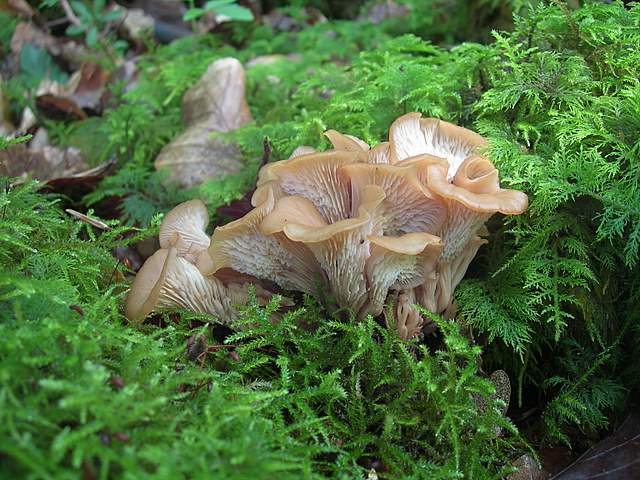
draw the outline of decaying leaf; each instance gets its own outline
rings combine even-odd
[[[598,479],[619,480],[636,479],[640,478],[640,414],[630,414],[615,432],[590,449],[567,468],[553,477],[553,480],[594,480]]]
[[[88,168],[78,150],[72,147],[64,149],[51,146],[47,146],[41,149],[33,150],[20,143],[0,152],[0,175],[11,177],[23,177],[30,175],[34,178],[43,181],[70,176]]]
[[[196,185],[207,179],[238,172],[242,165],[242,156],[237,144],[224,138],[218,133],[203,124],[199,124],[189,128],[181,135],[163,149],[156,160],[156,168],[170,168],[171,177],[185,187]]]
[[[69,118],[80,120],[87,118],[86,110],[99,112],[101,108],[101,101],[109,76],[100,66],[86,61],[71,77],[65,85],[49,80],[42,81],[37,90],[36,105],[45,115],[51,118],[62,120]]]
[[[155,23],[154,18],[142,9],[138,8],[126,9],[123,17],[121,30],[125,37],[133,41],[142,40],[145,36],[153,34]],[[123,9],[123,7],[118,7]]]
[[[55,56],[60,55],[62,51],[59,44],[58,40],[52,36],[45,33],[35,27],[32,23],[22,22],[22,23],[17,24],[10,42],[12,52],[15,54],[19,54],[24,45],[28,43],[47,50],[50,54]]]
[[[367,20],[376,25],[388,19],[404,17],[410,13],[410,10],[407,5],[399,4],[392,0],[383,0],[370,6],[366,14],[359,17],[360,20]]]
[[[164,168],[169,170],[171,179],[186,187],[193,186],[207,179],[240,171],[243,163],[238,146],[233,142],[222,137],[221,133],[233,131],[252,120],[245,97],[245,74],[242,65],[234,58],[224,58],[212,63],[199,82],[184,94],[182,108],[184,121],[187,125],[187,130],[162,150],[154,163],[157,169]]]
[[[212,63],[198,82],[185,93],[182,103],[183,120],[189,126],[202,123],[213,130],[220,132],[227,132],[232,131],[251,121],[251,117],[248,105],[245,98],[245,73],[241,64],[237,59],[228,57],[218,60]]]

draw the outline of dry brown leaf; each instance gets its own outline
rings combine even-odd
[[[198,82],[185,93],[182,102],[183,119],[188,126],[204,122],[209,128],[221,132],[233,131],[251,121],[251,115],[245,97],[245,73],[241,63],[236,59],[231,57],[218,60],[212,63]]]
[[[82,158],[79,150],[74,148],[63,149],[51,146],[47,146],[41,149],[33,150],[20,143],[0,152],[0,175],[11,177],[25,177],[29,175],[39,180],[44,181],[71,176],[87,168],[87,166]]]
[[[189,128],[181,135],[163,149],[155,162],[156,168],[167,168],[170,172],[170,178],[186,188],[202,183],[204,180],[239,172],[243,164],[241,153],[238,147],[235,143],[223,138],[213,130],[202,123]]]
[[[48,117],[59,120],[72,119],[86,119],[87,115],[84,109],[99,112],[101,108],[101,101],[109,77],[106,71],[94,63],[85,62],[71,77],[65,85],[46,79],[42,81],[37,90],[36,106]]]
[[[230,132],[251,121],[251,117],[245,97],[245,75],[243,67],[236,58],[224,58],[212,63],[201,79],[184,94],[182,108],[184,120],[188,127],[183,134],[162,149],[155,162],[156,169],[165,168],[169,170],[171,179],[186,187],[196,185],[208,179],[238,172],[243,164],[242,157],[237,145],[216,133]]]
[[[636,479],[640,478],[640,414],[631,413],[614,433],[586,452],[569,467],[553,477],[553,480],[593,480],[597,479],[618,480]]]
[[[36,100],[36,107],[47,117],[56,120],[82,120],[87,118],[86,114],[77,104],[73,99],[61,96],[58,96],[50,94],[45,94],[37,97]]]

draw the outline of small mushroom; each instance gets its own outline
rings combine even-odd
[[[210,243],[210,238],[206,235],[205,230],[209,222],[209,218],[207,208],[201,200],[196,199],[182,203],[166,214],[161,224],[159,234],[159,241],[161,248],[168,248],[173,245],[177,250],[178,256],[182,257],[195,264],[200,254],[208,248]]]
[[[243,217],[215,230],[209,248],[210,263],[204,273],[213,274],[224,267],[262,279],[269,279],[285,289],[299,290],[309,293],[315,292],[315,277],[313,256],[306,254],[302,248],[293,248],[284,236],[266,235],[260,230],[260,225],[263,220],[275,207],[276,198],[282,195],[280,189],[271,181],[259,187],[254,194],[252,201],[256,208]]]
[[[407,290],[400,292],[397,296],[396,303],[391,316],[385,314],[385,320],[388,327],[394,325],[400,338],[404,340],[408,340],[420,334],[424,323],[423,318],[413,306],[416,303],[414,295],[412,290]]]
[[[204,277],[196,267],[184,258],[178,256],[178,249],[173,246],[159,250],[147,260],[136,276],[126,301],[125,314],[131,320],[142,318],[157,309],[179,307],[202,313],[207,313],[217,316],[222,322],[230,322],[236,318],[237,314],[223,284],[214,277]]]

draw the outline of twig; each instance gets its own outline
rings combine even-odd
[[[81,26],[83,24],[80,20],[76,15],[71,7],[68,2],[68,0],[60,0],[60,4],[68,19],[71,23],[77,26]]]
[[[113,229],[108,225],[101,221],[71,209],[66,209],[65,211],[72,216],[81,221],[89,224],[95,226],[95,227],[105,231],[109,231]]]

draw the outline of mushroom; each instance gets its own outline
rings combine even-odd
[[[318,279],[324,282],[340,307],[352,309],[360,318],[366,314],[380,315],[386,301],[396,295],[395,322],[401,336],[407,339],[418,332],[422,323],[419,313],[410,306],[416,302],[433,312],[449,311],[455,289],[484,240],[479,235],[487,219],[496,212],[511,215],[521,213],[527,207],[527,196],[521,192],[500,188],[497,169],[480,152],[486,141],[475,132],[435,119],[423,118],[416,112],[399,117],[390,127],[389,141],[371,147],[358,138],[331,130],[326,133],[334,148],[320,154],[307,147],[296,148],[289,159],[269,164],[261,168],[257,189],[252,199],[254,209],[244,217],[214,231],[207,257],[198,257],[197,263],[204,274],[213,274],[226,269],[275,282],[283,288],[314,293]]]
[[[424,154],[428,154],[446,159],[448,163],[448,179],[452,179],[463,161],[473,153],[477,153],[487,142],[482,136],[469,130],[435,118],[421,118],[421,114],[414,112],[401,116],[392,123],[389,133],[390,153],[391,163],[395,164],[405,159]]]
[[[274,211],[263,220],[263,230],[267,233],[282,233],[294,243],[302,244],[312,252],[328,281],[333,295],[339,305],[351,308],[356,314],[367,300],[367,291],[364,276],[365,262],[369,254],[369,246],[367,237],[371,232],[375,220],[374,213],[384,198],[384,193],[380,187],[368,186],[363,193],[363,201],[359,208],[357,217],[344,219],[328,225],[314,206],[308,199],[297,197],[288,197],[279,201]],[[298,206],[297,210],[292,210],[290,206]]]
[[[209,218],[207,208],[201,200],[197,199],[185,202],[177,206],[165,215],[160,227],[159,236],[159,241],[161,248],[169,248],[172,244],[177,250],[177,254],[182,257],[195,264],[198,260],[198,256],[209,247],[210,242],[210,238],[206,235],[205,230],[209,222]]]
[[[392,159],[397,166],[416,167],[418,179],[446,206],[447,218],[438,234],[442,238],[443,248],[436,270],[436,275],[421,287],[418,294],[421,304],[430,310],[440,313],[446,310],[452,301],[454,289],[462,278],[479,247],[485,242],[476,235],[491,216],[498,212],[509,215],[521,214],[528,206],[527,196],[522,192],[500,188],[498,173],[492,162],[478,153],[487,142],[479,135],[469,130],[432,118],[423,119],[419,113],[410,113],[399,118],[391,125],[389,135]]]
[[[125,314],[131,320],[142,318],[154,310],[162,308],[172,308],[179,307],[201,313],[208,313],[216,316],[222,321],[226,323],[230,322],[236,318],[237,314],[223,284],[214,277],[204,277],[196,267],[184,258],[178,256],[178,248],[171,246],[169,248],[159,250],[147,260],[136,276],[126,301]]]
[[[371,253],[366,265],[366,275],[370,291],[369,295],[370,301],[367,313],[377,315],[381,313],[389,290],[399,290],[412,289],[421,285],[431,277],[439,255],[442,249],[442,244],[439,238],[427,233],[409,233],[400,237],[380,236],[368,236],[371,246]]]
[[[243,217],[215,230],[211,240],[209,251],[210,263],[204,271],[205,274],[213,274],[222,269],[226,268],[261,279],[267,279],[273,281],[283,288],[311,293],[315,292],[316,279],[313,256],[302,248],[291,244],[284,236],[266,235],[260,230],[261,221],[275,208],[276,198],[283,196],[280,187],[273,182],[267,182],[258,188],[252,197],[253,210]]]

